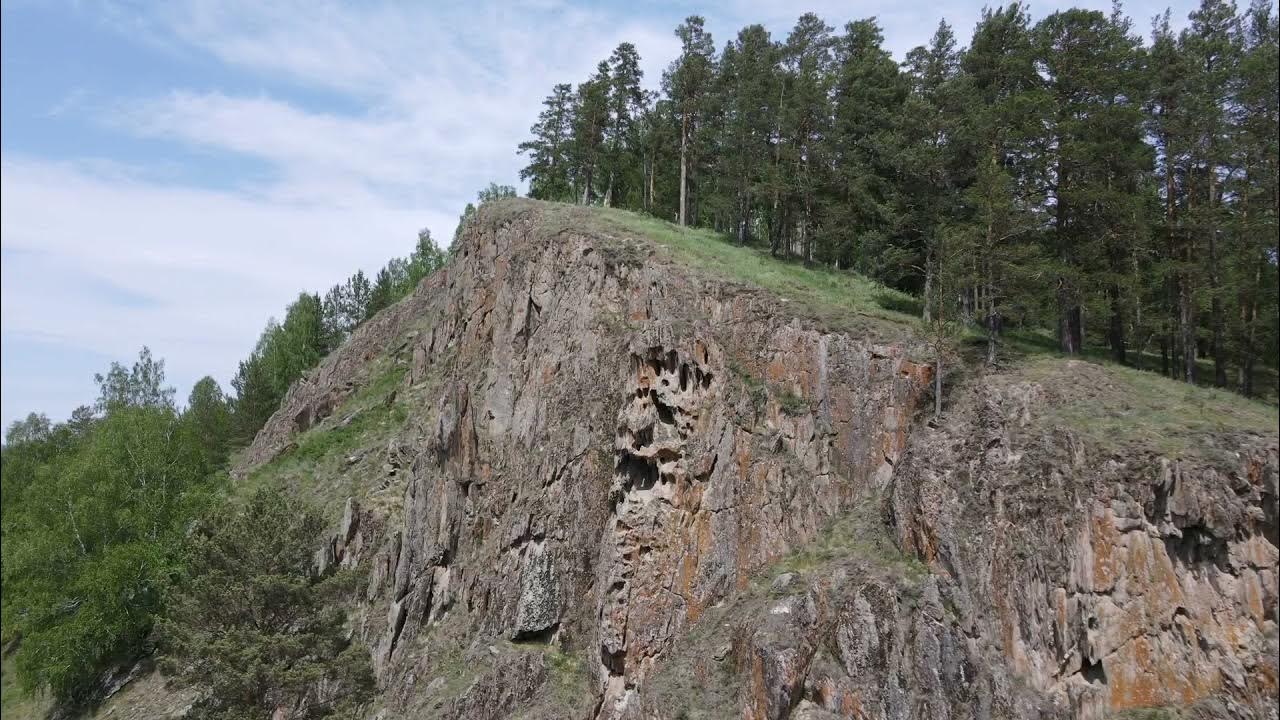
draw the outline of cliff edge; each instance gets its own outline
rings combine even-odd
[[[297,384],[235,467],[238,484],[279,483],[326,504],[338,532],[317,554],[317,567],[354,566],[368,579],[352,604],[353,631],[370,646],[381,693],[375,718],[1098,718],[1154,707],[1218,717],[1277,717],[1277,439],[1274,411],[1210,395],[1163,400],[1140,374],[1079,361],[1029,358],[1000,373],[952,377],[945,416],[930,421],[932,368],[906,317],[752,266],[751,273],[689,248],[669,226],[655,242],[652,222],[623,213],[506,199],[484,205],[465,230],[457,257],[399,304],[381,313]]]

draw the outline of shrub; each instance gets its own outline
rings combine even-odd
[[[201,691],[201,699],[193,709],[193,719],[269,717],[279,708],[287,708],[293,718],[355,717],[355,709],[369,698],[375,687],[368,650],[359,643],[348,641],[338,600],[353,578],[348,571],[323,579],[312,573],[312,559],[325,526],[320,513],[287,499],[280,491],[260,490],[241,508],[229,506],[203,524],[192,537],[189,555],[190,580],[171,602],[170,611],[160,627],[165,670]]]

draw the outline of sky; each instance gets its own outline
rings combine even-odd
[[[486,2],[171,1],[3,0],[0,12],[0,418],[5,426],[35,409],[58,421],[97,396],[92,376],[114,361],[130,364],[144,344],[165,361],[168,378],[183,399],[196,379],[211,374],[225,387],[265,325],[303,290],[321,292],[359,269],[371,274],[391,257],[409,253],[423,227],[446,246],[464,205],[489,181],[517,186],[521,159],[515,152],[554,83],[582,81],[623,40],[636,44],[650,87],[679,49],[672,30],[689,14],[700,13],[720,47],[746,24],[760,22],[781,40],[802,10],[790,1],[568,3],[557,0]],[[913,0],[819,0],[807,6],[839,30],[849,20],[875,16],[895,57],[928,40],[943,16],[965,43],[980,13],[981,3]],[[1124,9],[1144,36],[1167,2],[1130,1]],[[1110,0],[1082,0],[1076,3],[1030,2],[1033,21],[1069,4],[1110,10]],[[1193,2],[1172,2],[1175,27],[1183,24]]]

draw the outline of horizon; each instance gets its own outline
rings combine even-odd
[[[0,420],[6,426],[34,411],[59,421],[97,395],[92,376],[116,361],[129,366],[144,344],[163,360],[180,404],[198,378],[211,374],[228,393],[228,382],[264,327],[301,291],[320,292],[359,269],[371,274],[390,257],[407,255],[423,227],[445,248],[464,206],[490,181],[524,190],[516,148],[536,118],[541,100],[556,82],[578,82],[621,41],[634,42],[651,89],[679,48],[673,30],[688,14],[703,13],[718,49],[743,26],[759,22],[781,40],[800,14],[781,4],[746,0],[715,8],[672,2],[642,9],[618,3],[599,8],[550,1],[440,9],[381,3],[372,7],[236,4],[212,6],[194,0],[155,8],[116,5],[7,3],[3,6],[2,221],[3,312],[0,316]],[[940,19],[947,18],[964,46],[979,15],[978,5],[870,2],[849,6],[823,1],[811,9],[838,30],[848,21],[875,16],[895,59],[928,40]],[[1175,27],[1182,27],[1195,2],[1126,4],[1135,32],[1147,38],[1151,19],[1169,6]],[[1030,2],[1033,19],[1072,6],[1110,10],[1110,2]]]

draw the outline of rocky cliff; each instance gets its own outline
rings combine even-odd
[[[353,605],[353,629],[372,650],[382,698],[370,718],[1098,718],[1139,708],[1165,707],[1226,717],[1276,718],[1277,444],[1275,427],[1182,433],[1186,445],[1170,449],[1088,432],[1089,393],[1125,380],[1106,367],[1055,360],[954,382],[943,419],[929,422],[931,367],[907,325],[859,313],[843,324],[712,268],[690,269],[676,254],[633,231],[622,215],[514,200],[486,204],[464,232],[459,255],[403,302],[379,315],[293,389],[237,467],[237,477],[287,481],[330,502],[338,530],[316,564],[355,567],[368,579]],[[322,437],[339,438],[322,462],[302,466],[292,456]]]

